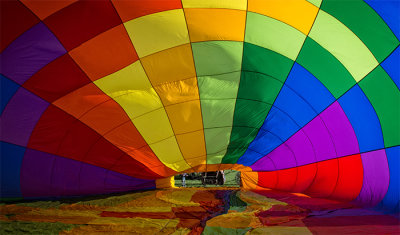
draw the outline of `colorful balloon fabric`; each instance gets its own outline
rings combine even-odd
[[[184,172],[238,169],[243,172],[243,185],[305,193],[312,196],[354,201],[371,206],[380,205],[390,208],[398,208],[400,195],[400,94],[399,49],[400,27],[398,16],[400,1],[358,0],[286,0],[181,0],[43,1],[1,1],[1,198],[36,198],[92,194],[156,188],[158,180]]]

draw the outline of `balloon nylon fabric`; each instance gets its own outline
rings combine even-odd
[[[156,188],[158,180],[184,172],[236,169],[248,172],[246,185],[290,191],[357,202],[371,206],[394,208],[398,205],[398,150],[400,143],[399,41],[398,2],[369,0],[365,1],[304,0],[274,1],[253,0],[227,1],[172,0],[164,1],[78,1],[45,3],[22,0],[2,2],[1,55],[1,198],[24,198],[81,195]]]

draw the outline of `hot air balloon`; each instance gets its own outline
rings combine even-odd
[[[202,172],[229,169],[241,170],[244,189],[267,188],[304,193],[311,196],[357,202],[370,206],[398,208],[400,195],[400,121],[399,38],[399,1],[357,0],[342,1],[326,0],[243,0],[227,1],[181,0],[41,1],[1,1],[1,198],[42,198],[97,194],[164,187],[171,176],[186,172]]]

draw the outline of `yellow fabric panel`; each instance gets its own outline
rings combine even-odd
[[[204,141],[204,134],[202,128],[201,130],[183,134],[179,135],[176,136],[179,145],[182,153],[184,157],[189,163],[192,167],[203,164],[206,164],[206,153]]]
[[[185,9],[185,13],[188,26],[189,30],[190,40],[194,42],[216,40],[221,40],[244,41],[244,32],[246,17],[246,11],[226,9],[193,9]]]
[[[104,92],[118,102],[131,119],[162,107],[161,101],[154,89],[152,87],[141,65],[140,61],[138,61],[121,70],[93,82]]]
[[[212,218],[207,221],[206,225],[212,227],[232,228],[237,229],[242,229],[250,227],[253,227],[249,225],[253,225],[261,227],[262,225],[260,221],[253,211],[249,211],[251,212],[231,213],[223,214]]]
[[[174,135],[173,131],[168,118],[166,114],[164,109],[159,109],[148,113],[147,113],[132,120],[138,130],[147,142],[149,144],[151,144],[167,138]]]
[[[162,162],[163,163],[170,168],[175,170],[179,172],[189,169],[190,167],[186,161],[184,159],[180,150],[177,142],[175,136],[170,137],[156,143],[152,144],[150,144],[150,146],[153,151]]]
[[[318,8],[309,2],[305,0],[286,0],[284,1],[280,0],[248,0],[248,11],[259,13],[273,18],[288,24],[297,29],[303,33],[307,35],[311,28],[314,20],[318,12]]]
[[[173,176],[171,177],[170,177],[159,179],[156,180],[156,188],[173,188],[175,187],[175,183],[174,176]]]
[[[173,105],[165,107],[167,113],[171,124],[175,134],[181,134],[198,130],[203,129],[201,111],[199,99],[194,101],[186,102]]]
[[[124,25],[133,44],[140,58],[170,48],[190,42],[189,40],[186,23],[183,10],[181,8],[176,10],[165,11],[140,17],[124,23]]]
[[[186,8],[220,8],[231,9],[246,10],[247,4],[247,0],[206,0],[208,1],[202,0],[182,0],[183,7]]]
[[[193,195],[199,190],[195,189],[183,189],[181,190],[171,189],[169,190],[157,191],[156,195],[158,199],[171,203],[175,204],[176,206],[174,207],[189,206],[200,206],[200,204],[196,202],[193,202],[192,199]]]
[[[196,77],[195,69],[193,59],[192,52],[190,44],[186,44],[159,52],[141,59],[142,64],[153,86],[157,86],[161,84],[185,79]],[[197,86],[192,89],[198,89]]]
[[[159,95],[164,105],[167,106],[172,104],[184,102],[199,99],[199,93],[197,87],[197,79],[195,76],[194,78],[186,79],[163,84],[155,87],[154,88]]]

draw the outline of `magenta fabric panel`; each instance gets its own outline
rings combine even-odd
[[[339,157],[351,155],[359,153],[359,148],[357,139],[355,133],[351,124],[343,110],[338,102],[336,101],[323,112],[320,115],[324,122],[332,137],[335,147],[338,158]]]
[[[389,169],[385,149],[380,150],[364,153],[361,154],[361,157],[364,171],[363,184],[361,191],[359,195],[355,200],[355,202],[364,206],[374,206],[380,202],[384,197],[388,190],[389,184]]]

